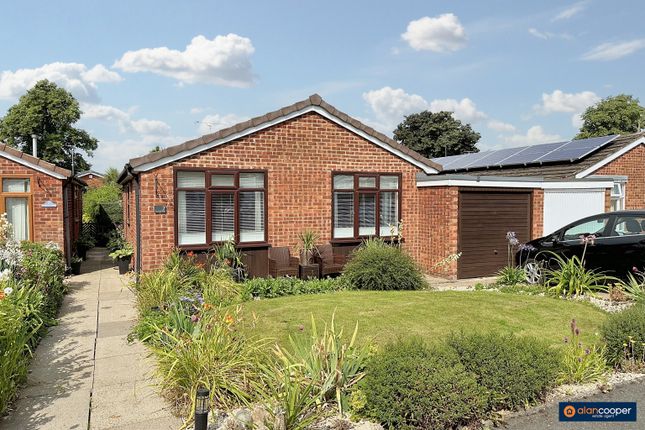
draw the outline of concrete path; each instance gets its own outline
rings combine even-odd
[[[537,430],[550,429],[557,430],[561,429],[572,430],[628,430],[645,429],[645,411],[643,407],[645,404],[645,380],[641,379],[635,382],[622,385],[617,387],[609,393],[600,393],[580,399],[574,401],[605,402],[637,402],[637,422],[628,423],[624,422],[610,422],[606,423],[596,422],[587,422],[563,423],[559,422],[559,404],[557,403],[548,406],[535,413],[517,418],[511,419],[504,428],[510,430]]]
[[[42,429],[53,430],[88,429],[92,430],[161,429],[175,430],[181,427],[182,422],[171,414],[165,401],[156,394],[151,375],[153,365],[147,355],[144,346],[138,343],[128,345],[127,336],[136,318],[133,295],[103,249],[94,249],[88,255],[88,259],[83,265],[83,273],[72,278],[60,314],[60,323],[45,336],[38,347],[30,369],[27,385],[20,392],[20,397],[12,413],[0,422],[0,429]]]

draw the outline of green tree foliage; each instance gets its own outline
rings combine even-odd
[[[122,222],[121,187],[114,182],[107,182],[103,185],[95,188],[89,188],[86,192],[83,198],[83,222],[97,222],[103,211],[113,223],[118,223]]]
[[[583,124],[576,139],[578,139],[615,134],[622,134],[638,132],[641,127],[645,126],[645,108],[639,105],[639,100],[630,95],[621,94],[619,95],[605,98],[596,104],[586,109],[582,116]]]
[[[47,80],[41,80],[24,95],[20,98],[19,102],[10,108],[5,117],[0,120],[0,139],[22,151],[31,153],[32,134],[39,135],[38,157],[62,167],[71,169],[72,163],[72,150],[75,150],[74,163],[76,171],[88,170],[90,166],[83,156],[83,152],[90,156],[98,145],[97,139],[89,135],[86,131],[73,126],[81,117],[81,112],[78,101],[66,90]]]
[[[402,123],[398,125],[394,133],[394,138],[406,146],[429,158],[460,154],[479,151],[475,146],[481,137],[479,133],[473,130],[470,124],[464,124],[453,117],[452,113],[443,111],[434,113],[429,111],[424,111],[419,113],[408,115]]]
[[[105,182],[108,183],[116,184],[120,173],[115,167],[110,167],[105,171],[104,178]]]

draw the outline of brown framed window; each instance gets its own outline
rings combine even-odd
[[[0,205],[0,213],[6,213],[7,219],[12,227],[13,238],[19,241],[31,240],[32,234],[33,217],[32,212],[32,186],[30,177],[7,177],[5,176],[0,178],[1,182]]]
[[[231,240],[239,244],[253,244],[266,243],[266,171],[228,170],[182,170],[176,172],[176,213],[177,227],[176,232],[178,246],[189,247],[207,246],[211,244]]]
[[[357,240],[361,238],[371,236],[388,237],[398,235],[398,227],[400,219],[401,175],[396,173],[333,173],[332,178],[332,184],[333,192],[332,207],[333,226],[332,237],[336,240]]]

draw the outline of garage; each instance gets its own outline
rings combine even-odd
[[[525,242],[531,239],[531,209],[532,191],[524,189],[517,190],[501,189],[471,189],[463,188],[459,190],[458,248],[462,255],[458,262],[458,278],[469,278],[494,275],[507,264],[507,246],[506,233],[513,230],[520,242]]]
[[[605,188],[589,189],[578,189],[564,188],[562,189],[552,189],[544,191],[544,226],[543,231],[545,235],[553,232],[570,223],[585,217],[605,212]]]

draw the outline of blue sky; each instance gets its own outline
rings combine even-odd
[[[578,128],[578,114],[601,98],[623,92],[644,99],[645,33],[641,26],[645,14],[639,1],[608,2],[592,0],[576,2],[460,1],[352,2],[254,1],[66,1],[54,2],[25,0],[4,8],[0,37],[0,115],[40,78],[48,78],[69,89],[81,102],[84,114],[80,124],[101,141],[92,162],[98,171],[113,165],[120,169],[130,157],[146,154],[154,145],[168,146],[298,101],[316,92],[339,109],[389,134],[406,114],[423,110],[450,110],[481,133],[480,150],[572,138]]]

